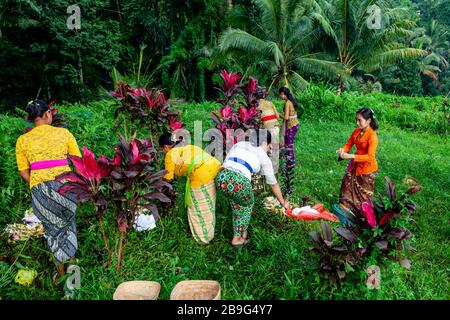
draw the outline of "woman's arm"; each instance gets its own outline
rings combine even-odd
[[[358,154],[350,154],[346,152],[342,152],[340,156],[344,159],[354,159],[355,162],[367,162],[373,160],[375,160],[375,155],[378,143],[378,139],[376,135],[377,134],[372,134],[369,139],[369,145],[368,150],[366,154],[356,155]]]
[[[284,115],[280,114],[280,118],[282,118],[282,119],[287,121],[288,119],[289,121],[289,116],[290,116],[289,112],[290,110],[289,105],[290,101],[288,101],[285,103],[285,107],[284,111],[285,113]]]
[[[259,150],[258,152],[259,152],[258,156],[261,162],[261,174],[265,175],[266,179],[266,181],[271,187],[273,193],[282,206],[287,209],[289,208],[289,204],[287,200],[284,199],[281,190],[274,174],[272,163],[270,159],[267,154],[263,151]]]
[[[343,154],[347,153],[353,147],[354,143],[354,137],[356,130],[351,134],[351,135],[347,142],[343,147],[338,149],[336,152],[344,159],[348,159],[343,156]]]
[[[21,138],[19,138],[16,143],[16,159],[18,167],[18,170],[22,178],[29,184],[30,182],[30,165],[22,146]]]
[[[277,183],[270,185],[273,193],[282,206],[286,209],[289,209],[289,202],[283,198],[283,196],[281,192],[281,190],[278,183]]]
[[[81,157],[81,154],[77,143],[76,140],[72,134],[68,131],[67,130],[68,136],[68,154],[76,156]]]
[[[27,184],[30,184],[30,169],[23,169],[25,170],[21,170],[20,173],[21,176]]]
[[[175,164],[172,158],[173,154],[172,148],[165,156],[165,170],[167,170],[167,172],[163,178],[167,181],[170,182],[174,179],[175,173]]]

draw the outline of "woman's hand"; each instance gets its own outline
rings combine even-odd
[[[354,158],[354,154],[350,154],[345,152],[342,152],[340,155],[341,158],[344,159],[350,159]]]
[[[283,204],[282,205],[284,209],[288,210],[290,207],[289,201],[288,200],[284,200]]]
[[[335,152],[340,155],[344,152],[343,148],[340,148]]]

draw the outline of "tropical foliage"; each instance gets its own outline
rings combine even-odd
[[[444,61],[449,59],[448,46],[441,46],[450,30],[448,16],[448,0],[438,0],[430,2],[407,0],[399,1],[307,0],[233,1],[232,5],[225,1],[188,0],[183,2],[155,0],[147,1],[140,0],[122,1],[84,0],[77,3],[81,10],[81,30],[67,28],[69,1],[22,1],[0,0],[0,83],[0,108],[11,111],[17,106],[22,107],[31,97],[51,101],[84,101],[93,99],[114,87],[122,79],[133,86],[148,89],[157,86],[161,87],[169,98],[192,100],[212,99],[216,96],[211,84],[218,81],[215,70],[223,68],[237,70],[245,76],[252,74],[271,91],[273,87],[284,85],[304,88],[309,81],[328,81],[332,86],[346,88],[357,84],[352,79],[369,73],[379,79],[384,91],[423,95],[446,95],[450,90],[449,72]],[[380,8],[382,15],[382,29],[368,29],[366,23],[373,11],[369,10],[374,2]],[[412,63],[412,68],[386,68],[393,63]],[[420,76],[400,82],[409,73]],[[414,41],[415,34],[420,38],[419,42]],[[431,45],[426,38],[432,39]]]
[[[119,244],[116,254],[117,260],[117,269],[122,269],[124,258],[123,251],[130,231],[137,217],[143,209],[149,210],[154,216],[156,221],[159,217],[158,210],[155,201],[162,203],[171,203],[170,198],[163,193],[172,189],[170,184],[162,180],[166,170],[157,170],[155,158],[156,151],[148,141],[134,138],[129,142],[120,136],[120,141],[116,148],[114,158],[111,160],[101,154],[96,161],[94,154],[83,146],[83,157],[69,156],[75,170],[58,176],[57,180],[64,183],[57,191],[64,195],[69,193],[75,195],[80,202],[92,201],[96,212],[86,217],[96,217],[99,221],[108,257],[111,258],[110,245],[103,227],[104,216],[109,206],[114,206],[115,218],[120,233]]]
[[[125,136],[131,136],[131,132],[136,132],[136,130],[144,127],[149,129],[150,135],[150,140],[155,141],[163,132],[174,131],[182,127],[181,117],[178,111],[171,110],[167,100],[161,91],[154,89],[149,90],[141,88],[134,89],[126,82],[120,81],[116,90],[110,94],[118,99],[121,106],[115,110],[115,116],[116,120],[115,130],[122,124]],[[130,122],[127,130],[127,120]],[[123,113],[123,117],[119,116]]]
[[[239,73],[229,73],[223,68],[221,75],[223,82],[222,87],[217,89],[221,96],[216,100],[223,106],[219,107],[218,113],[211,111],[213,120],[217,129],[221,132],[224,145],[223,151],[225,156],[227,146],[231,146],[238,141],[242,139],[248,129],[257,129],[261,127],[260,113],[257,109],[258,103],[255,97],[256,90],[265,90],[264,88],[257,86],[258,81],[254,77],[249,77],[248,82],[243,84],[238,82],[242,77]]]
[[[375,255],[375,260],[370,259],[371,263],[380,263],[379,254],[388,255],[390,251],[400,249],[400,243],[412,236],[411,232],[404,227],[413,219],[409,216],[417,210],[416,204],[408,197],[422,189],[414,178],[408,178],[408,182],[412,184],[407,191],[397,196],[395,186],[389,178],[385,176],[386,182],[385,196],[380,194],[370,202],[363,202],[356,212],[342,212],[340,207],[336,211],[343,226],[333,228],[339,237],[333,241],[331,228],[327,222],[321,222],[322,233],[314,231],[310,234],[316,244],[310,249],[320,255],[320,268],[332,283],[337,282],[342,283],[348,273],[353,271],[357,267],[363,266],[366,260]]]
[[[230,52],[252,56],[253,63],[270,75],[271,82],[269,86],[269,90],[274,86],[286,86],[298,90],[306,87],[308,76],[319,75],[327,79],[335,79],[339,73],[343,74],[343,68],[337,63],[324,51],[314,51],[320,38],[324,36],[324,23],[326,18],[322,15],[320,6],[314,1],[306,1],[292,0],[288,1],[272,0],[255,0],[258,14],[250,19],[248,30],[230,28],[223,33],[219,43],[219,49],[221,53],[226,54]]]

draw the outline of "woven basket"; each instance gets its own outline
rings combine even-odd
[[[219,282],[212,280],[187,280],[183,281],[180,281],[173,289],[170,296],[170,300],[220,300],[221,296],[221,288]]]
[[[117,288],[113,296],[113,300],[157,300],[160,292],[161,286],[158,282],[152,281],[128,281],[120,284]]]

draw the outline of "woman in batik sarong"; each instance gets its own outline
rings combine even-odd
[[[375,119],[373,111],[368,108],[362,108],[356,112],[356,121],[357,127],[352,133],[345,146],[336,151],[342,159],[351,159],[343,179],[340,192],[340,205],[352,211],[359,209],[361,204],[366,201],[370,201],[374,193],[374,183],[378,168],[378,165],[375,157],[378,143],[378,138],[376,132],[378,125]],[[356,154],[348,153],[354,144],[356,147]]]
[[[29,185],[31,190],[32,204],[33,211],[43,224],[45,236],[49,247],[55,258],[59,275],[63,276],[65,272],[63,263],[67,260],[74,258],[77,248],[76,224],[75,215],[77,206],[75,196],[68,195],[62,196],[57,191],[62,183],[54,180],[56,176],[70,170],[67,159],[67,154],[81,156],[76,140],[68,130],[51,126],[52,120],[52,114],[47,104],[41,100],[36,100],[29,103],[26,108],[29,120],[34,121],[35,127],[30,131],[20,136],[16,143],[16,158],[19,172],[22,177]]]
[[[273,193],[282,206],[287,210],[289,207],[289,203],[283,196],[274,174],[272,164],[267,154],[271,147],[271,133],[266,129],[261,129],[248,141],[237,142],[228,153],[220,171],[215,179],[217,188],[229,199],[231,207],[233,222],[233,238],[231,244],[234,246],[241,246],[247,243],[248,239],[248,229],[254,205],[254,193],[252,189],[251,176],[252,173],[260,173],[265,176],[267,182],[271,187]]]
[[[194,238],[198,243],[205,244],[209,243],[214,238],[215,223],[216,189],[214,183],[214,179],[220,168],[220,162],[214,157],[207,153],[201,148],[194,145],[181,145],[179,141],[174,141],[170,133],[164,133],[159,140],[159,145],[165,154],[165,168],[168,172],[164,177],[165,180],[172,181],[175,176],[187,176],[187,181],[185,191],[185,203],[188,213],[188,220],[191,232]]]
[[[287,193],[292,193],[291,182],[291,177],[294,168],[296,164],[294,143],[299,127],[299,123],[297,115],[298,106],[297,102],[295,98],[287,87],[283,87],[279,89],[279,95],[281,99],[285,100],[284,114],[280,114],[280,118],[284,119],[282,129],[282,140],[281,145],[283,150],[283,154],[285,154],[285,184]]]

